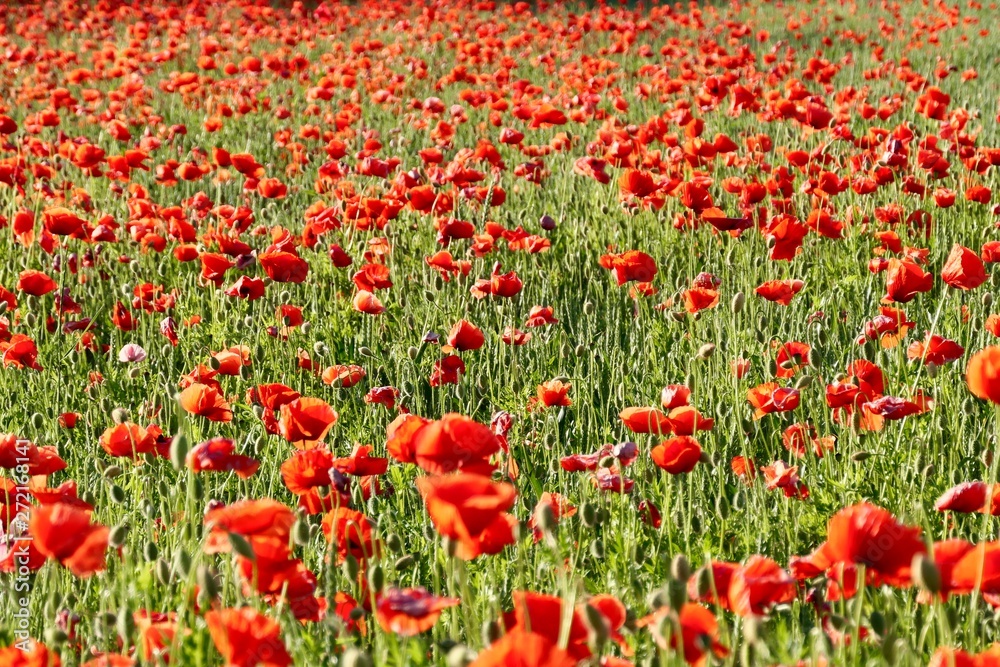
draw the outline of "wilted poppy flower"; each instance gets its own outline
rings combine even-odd
[[[505,512],[515,504],[516,492],[513,486],[503,483],[494,483],[488,477],[466,473],[418,478],[416,484],[424,500],[429,516],[439,534],[457,542],[456,556],[469,561],[480,555],[497,553],[515,540],[514,528],[517,520]]]
[[[199,383],[193,383],[181,392],[179,400],[181,408],[191,414],[202,416],[211,421],[222,422],[230,422],[233,416],[231,408],[217,387]]]
[[[280,635],[281,630],[278,622],[267,617],[250,607],[243,607],[236,609],[209,610],[204,617],[214,644],[224,660],[227,667],[287,667],[293,662]]]
[[[456,598],[434,596],[424,589],[417,587],[404,589],[392,588],[388,589],[379,596],[376,605],[375,616],[381,628],[385,631],[405,637],[414,636],[432,628],[443,610],[458,605],[460,601]]]
[[[702,452],[700,445],[695,439],[689,436],[675,436],[654,447],[650,454],[653,461],[658,467],[674,475],[689,472],[694,469],[700,459]]]
[[[300,449],[309,449],[315,446],[325,438],[330,429],[338,421],[338,414],[331,406],[321,399],[313,397],[300,397],[282,405],[280,409],[280,416],[278,420],[280,435]]]

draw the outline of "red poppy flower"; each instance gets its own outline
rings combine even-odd
[[[675,436],[654,447],[650,454],[653,461],[658,467],[674,475],[689,472],[694,469],[700,459],[702,452],[700,445],[695,439],[689,436]]]
[[[425,632],[434,626],[443,610],[458,605],[460,601],[456,598],[434,596],[424,589],[417,587],[403,589],[391,588],[382,593],[377,600],[375,613],[376,619],[383,630],[405,637],[413,636]]]
[[[330,429],[338,421],[338,414],[331,406],[321,399],[313,397],[301,397],[281,405],[280,410],[279,427],[280,433],[286,440],[294,444],[298,449],[309,449],[314,447],[325,438]]]
[[[227,667],[287,667],[292,664],[292,660],[280,635],[281,630],[278,622],[268,618],[251,607],[243,607],[236,609],[225,609],[208,611],[204,617],[214,644],[224,660]]]
[[[600,265],[604,268],[612,271],[618,285],[621,286],[632,281],[643,283],[652,281],[658,270],[655,260],[646,253],[636,250],[631,250],[623,253],[603,255],[600,259]]]
[[[996,404],[1000,404],[1000,346],[989,346],[971,356],[966,368],[966,380],[970,391],[979,398],[988,400]]]
[[[974,251],[955,243],[942,270],[941,276],[943,281],[950,286],[958,289],[969,290],[976,288],[985,282],[988,277],[985,272],[985,267],[982,259]]]
[[[91,522],[91,511],[69,504],[58,503],[32,508],[28,531],[32,538],[34,547],[46,557],[58,561],[78,577],[84,578],[103,570],[105,566],[105,553],[107,549],[110,530],[105,526]]]
[[[345,507],[337,507],[323,517],[322,530],[328,541],[335,544],[337,551],[337,561],[339,565],[346,560],[348,555],[352,556],[359,561],[378,556],[380,548],[374,534],[373,526],[366,516],[359,512]]]
[[[191,414],[202,416],[211,421],[222,422],[228,422],[232,420],[233,414],[230,406],[217,387],[199,383],[193,383],[181,392],[179,400],[181,408]]]
[[[516,499],[516,492],[513,486],[502,483],[494,483],[488,477],[466,473],[459,473],[445,476],[421,477],[416,480],[417,487],[423,497],[429,516],[439,534],[457,542],[456,556],[466,560],[472,560],[480,555],[497,553],[514,541],[513,528],[516,522],[506,511],[512,508]]]
[[[235,453],[235,444],[231,439],[218,437],[201,443],[193,447],[188,453],[185,464],[194,472],[211,471],[226,472],[231,471],[236,473],[241,479],[249,479],[258,469],[261,463],[252,457]]]

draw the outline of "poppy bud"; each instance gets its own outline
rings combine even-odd
[[[292,528],[292,538],[295,544],[299,546],[306,546],[310,540],[310,528],[308,523],[301,518],[298,518]]]
[[[715,505],[716,512],[722,520],[726,520],[730,513],[730,504],[727,498],[723,495],[720,495],[716,498]]]
[[[218,597],[220,591],[218,579],[213,571],[207,566],[203,564],[198,566],[196,573],[196,582],[201,591],[209,600],[213,600]]]
[[[610,629],[607,621],[603,614],[588,603],[584,607],[586,624],[589,631],[589,640],[593,645],[593,649],[595,653],[600,653],[610,636]]]
[[[343,564],[343,571],[346,578],[351,581],[355,581],[360,570],[360,566],[357,559],[352,554],[348,554]]]
[[[690,577],[691,571],[689,562],[684,554],[677,554],[672,560],[670,569],[671,577],[676,580],[685,581]]]
[[[117,424],[121,424],[129,420],[129,414],[127,410],[120,407],[115,407],[111,412],[111,416],[113,421]]]
[[[355,606],[349,613],[349,619],[356,622],[364,618],[365,614],[365,609],[359,606]]]
[[[363,346],[358,349],[359,355],[366,357],[373,357],[374,355],[373,351],[369,347]]]
[[[696,585],[697,593],[699,598],[704,598],[711,592],[713,584],[713,580],[711,568],[708,565],[698,570],[696,574]]]
[[[109,494],[112,501],[117,504],[122,504],[125,500],[125,493],[123,489],[119,486],[115,484],[112,484],[109,490]]]
[[[921,476],[926,478],[933,476],[936,470],[935,466],[932,464],[927,464],[922,471]],[[987,455],[992,459],[992,453],[988,451]],[[989,467],[990,463],[987,467]]]
[[[190,479],[188,489],[190,496],[195,500],[199,501],[203,499],[204,495],[204,486],[201,478],[193,475]]]
[[[403,544],[399,535],[395,533],[389,533],[385,539],[385,543],[388,550],[393,553],[399,553],[402,549]]]
[[[933,560],[922,553],[919,553],[914,556],[911,566],[911,570],[913,581],[921,588],[933,594],[939,592],[941,587],[941,579],[940,572]]]
[[[877,610],[872,612],[869,618],[869,623],[874,633],[880,637],[884,636],[887,628],[886,620],[883,614]]]
[[[120,466],[112,464],[105,468],[103,472],[103,476],[108,479],[113,479],[117,477],[122,474],[122,470]]]
[[[778,365],[774,359],[768,359],[768,374],[773,376],[777,375]]]
[[[237,533],[230,532],[228,535],[229,541],[233,551],[239,555],[251,561],[255,561],[256,555],[251,545],[247,539],[241,535]]]
[[[594,303],[590,301],[586,301],[583,305],[583,309],[584,313],[588,315],[592,315],[595,311],[595,307]]]
[[[488,621],[484,623],[482,630],[482,637],[484,645],[488,646],[494,643],[500,639],[502,635],[502,630],[499,624],[495,621]]]
[[[982,296],[982,303],[984,307],[989,308],[992,306],[994,299],[992,292],[984,292]],[[6,301],[2,303],[6,306]]]
[[[192,563],[190,554],[185,549],[181,548],[175,552],[173,563],[173,569],[186,578],[190,572]]]
[[[800,377],[797,381],[795,385],[795,390],[801,390],[806,388],[812,384],[814,379],[812,375],[805,374]]]
[[[731,309],[734,314],[738,314],[741,313],[745,305],[745,294],[741,291],[736,293],[732,300],[731,305]]]
[[[592,541],[590,545],[590,551],[592,556],[596,559],[600,560],[604,558],[605,554],[605,550],[604,546],[603,541],[600,537],[598,537]]]
[[[385,578],[384,571],[380,563],[376,563],[369,568],[368,575],[368,581],[370,589],[377,594],[383,590],[385,583]]]
[[[687,597],[686,582],[679,580],[672,580],[667,583],[667,591],[670,608],[679,611],[687,601]]]
[[[543,230],[550,231],[554,230],[556,226],[556,220],[547,214],[540,217],[540,225]]]
[[[673,318],[677,322],[681,323],[685,321],[687,317],[687,313],[684,311],[675,311],[669,313],[669,316]]]
[[[8,308],[8,302],[6,301],[0,301],[0,315],[1,315],[5,314]]]
[[[597,523],[597,507],[590,503],[587,503],[582,506],[581,511],[582,521],[586,527],[594,527]]]
[[[452,647],[447,653],[446,662],[447,667],[465,667],[472,662],[472,657],[471,657],[468,649],[463,645],[459,644]]]
[[[817,348],[811,347],[807,355],[807,365],[812,367],[816,367],[820,366],[823,362],[823,357],[821,352]]]
[[[171,463],[176,470],[180,470],[184,468],[186,464],[186,458],[190,448],[190,441],[185,433],[179,433],[172,438],[169,453]]]
[[[609,455],[602,458],[599,463],[599,467],[604,468],[611,468],[615,464],[616,460],[614,456]]]
[[[759,618],[755,616],[751,616],[744,619],[743,624],[743,634],[749,644],[754,644],[758,642],[762,639],[762,624]]]
[[[541,505],[536,515],[537,523],[539,528],[546,533],[550,534],[555,531],[558,523],[552,505],[547,503]]]
[[[47,644],[54,647],[58,647],[67,641],[68,637],[67,633],[63,630],[56,627],[50,627],[45,630],[44,637]]]
[[[158,558],[159,554],[159,550],[155,543],[150,540],[145,543],[143,551],[144,557],[147,562],[153,562]]]
[[[128,524],[120,524],[111,529],[109,536],[109,543],[112,548],[117,548],[123,546],[129,530]]]
[[[697,353],[697,358],[701,360],[705,360],[711,357],[715,351],[716,347],[715,344],[709,343],[704,343],[699,349]]]
[[[403,571],[411,568],[415,563],[415,557],[411,554],[405,554],[396,560],[393,567],[398,571]]]
[[[209,358],[208,364],[213,371],[219,371],[221,367],[221,361],[217,357],[213,356]]]
[[[157,560],[155,570],[157,578],[163,586],[171,584],[172,574],[170,566],[165,559],[161,558]]]

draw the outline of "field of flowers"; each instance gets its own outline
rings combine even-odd
[[[657,665],[1000,665],[1000,302],[1000,58],[997,2],[924,0],[572,3],[417,0],[338,2],[56,0],[0,7],[0,666],[416,665],[542,667]]]

